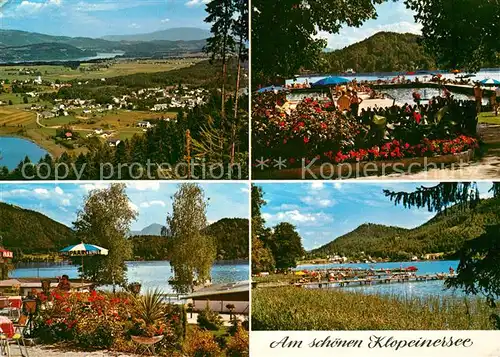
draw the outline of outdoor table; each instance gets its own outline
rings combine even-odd
[[[8,318],[4,316],[0,316],[0,328],[3,333],[8,337],[10,338],[14,336],[15,332],[15,330],[13,322]]]
[[[161,336],[149,337],[135,336],[131,336],[132,340],[139,345],[136,351],[137,355],[142,350],[141,356],[149,352],[150,353],[154,356],[155,354],[155,350],[154,345],[158,343],[163,340],[164,335],[159,335]]]

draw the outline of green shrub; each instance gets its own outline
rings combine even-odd
[[[218,313],[211,310],[207,302],[207,305],[205,309],[198,314],[197,322],[199,327],[205,330],[209,330],[216,331],[220,329],[223,325],[223,321]]]

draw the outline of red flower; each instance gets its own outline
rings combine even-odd
[[[280,125],[280,126],[282,129],[285,125],[286,124],[285,121],[281,121],[279,125]]]
[[[50,326],[53,324],[53,320],[52,319],[48,319],[47,321],[46,319],[46,323],[49,327]]]
[[[289,163],[293,165],[296,161],[294,158],[290,158],[289,160],[288,158]]]
[[[309,138],[308,137],[304,137],[303,141],[305,141],[303,142],[307,144],[309,142]]]
[[[327,124],[325,123],[321,123],[321,128],[323,129],[327,129]]]

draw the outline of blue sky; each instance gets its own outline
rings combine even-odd
[[[368,183],[358,182],[354,183],[344,182],[325,183],[316,182],[312,183],[259,183],[264,192],[264,199],[268,202],[262,209],[262,214],[268,227],[272,227],[279,223],[284,221],[294,224],[302,238],[304,248],[308,250],[321,246],[350,231],[365,223],[373,223],[410,228],[417,227],[436,215],[424,209],[406,209],[401,206],[396,206],[382,193],[383,189],[389,189],[399,191],[411,191],[420,186],[431,186],[435,184],[422,182],[408,183]],[[492,195],[487,192],[492,187],[492,182],[480,182],[479,187],[480,192],[484,198]]]
[[[0,201],[12,204],[39,212],[59,222],[71,227],[77,212],[82,206],[86,195],[91,189],[108,187],[109,183],[79,183],[75,184],[63,183],[45,183],[41,184],[0,184]],[[171,212],[172,201],[171,197],[176,191],[178,186],[174,183],[164,182],[137,181],[127,184],[127,193],[129,197],[131,206],[138,212],[138,219],[132,225],[132,230],[139,230],[153,223],[165,224],[167,213]],[[214,222],[222,218],[249,218],[249,192],[247,183],[207,183],[199,185],[205,190],[205,194],[209,201],[207,212],[207,217],[210,223]]]
[[[12,29],[56,35],[94,37],[100,37],[106,35],[114,35],[144,33],[176,27],[196,27],[208,29],[210,25],[203,22],[206,16],[205,9],[206,0],[0,0],[0,29]]]
[[[421,34],[421,25],[416,23],[414,19],[414,12],[406,8],[402,0],[398,0],[397,2],[389,1],[376,7],[378,19],[366,21],[360,28],[345,28],[341,30],[339,34],[320,33],[320,37],[324,38],[328,40],[327,48],[337,49],[345,47],[369,37],[378,32],[383,31],[387,31],[403,33],[409,32],[410,33]]]

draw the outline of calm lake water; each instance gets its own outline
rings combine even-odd
[[[10,137],[0,137],[0,153],[1,157],[0,162],[0,166],[6,166],[10,169],[14,169],[27,155],[32,162],[38,162],[40,158],[45,156],[48,152],[31,141],[26,139]]]
[[[127,262],[128,271],[127,276],[129,282],[141,282],[143,290],[150,288],[159,288],[165,293],[174,293],[168,283],[169,278],[173,275],[168,261],[152,261],[150,262]],[[57,277],[66,274],[71,278],[80,278],[77,270],[77,266],[39,263],[26,264],[18,265],[15,270],[9,275],[13,278],[34,277]],[[212,267],[212,281],[214,284],[221,283],[227,283],[239,281],[244,281],[249,279],[249,268],[248,264],[217,264]]]
[[[369,294],[378,294],[399,295],[411,297],[422,297],[436,295],[456,296],[461,297],[466,295],[462,291],[453,289],[445,289],[443,280],[437,280],[435,281],[386,284],[345,287],[341,290],[361,292]],[[300,265],[296,270],[305,270],[322,269],[340,267],[346,267],[367,269],[371,268],[378,269],[387,269],[414,266],[418,268],[417,275],[421,275],[441,273],[448,273],[450,267],[456,270],[458,266],[459,261],[427,261],[423,262],[395,262],[367,264],[338,264],[316,265]]]

